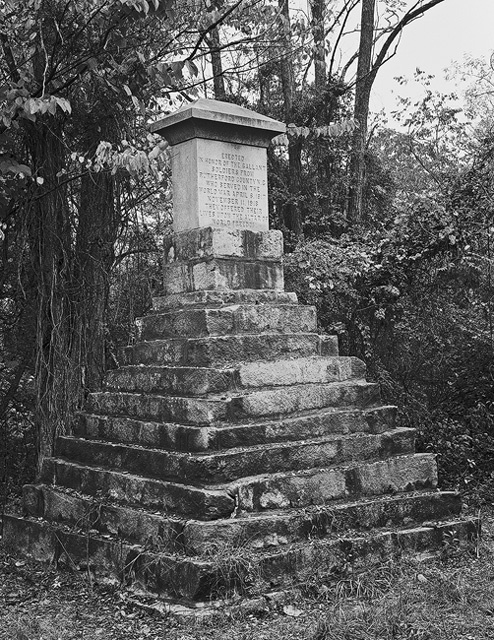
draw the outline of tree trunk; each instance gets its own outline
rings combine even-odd
[[[361,24],[356,87],[355,92],[354,117],[358,125],[353,135],[349,175],[349,192],[347,218],[352,224],[360,224],[363,220],[364,211],[363,200],[365,177],[365,153],[367,137],[368,119],[370,95],[373,79],[371,72],[374,37],[374,28],[375,0],[362,0]]]
[[[326,107],[327,77],[325,47],[325,0],[310,0],[311,16],[311,30],[313,39],[314,85],[317,108],[315,116],[315,123],[318,127],[329,123],[326,120]],[[315,141],[313,155],[314,169],[317,176],[316,192],[321,210],[325,205],[325,199],[320,197],[320,195],[328,181],[327,176],[327,157],[326,153],[327,141],[323,138],[319,138]]]
[[[325,0],[310,0],[311,16],[311,28],[313,40],[314,78],[314,84],[317,95],[321,94],[326,88],[327,77],[325,53]]]
[[[210,30],[207,42],[211,55],[211,60],[213,75],[214,91],[214,95],[217,100],[226,100],[226,95],[221,55],[220,42],[220,36],[218,26],[216,26]]]
[[[91,172],[82,177],[78,228],[76,244],[76,284],[79,291],[76,316],[78,344],[81,360],[83,386],[89,390],[100,390],[106,367],[105,347],[106,325],[106,311],[109,294],[111,271],[115,260],[114,247],[116,239],[117,223],[114,204],[113,176],[106,172],[95,173]]]
[[[36,396],[35,419],[38,474],[45,458],[51,456],[56,438],[60,434],[68,432],[71,416],[81,400],[80,387],[81,372],[77,362],[72,359],[74,339],[74,309],[71,297],[72,265],[72,247],[70,214],[66,189],[58,184],[57,173],[64,167],[65,150],[62,140],[61,129],[54,117],[46,124],[41,120],[31,127],[30,144],[35,171],[44,179],[29,213],[28,227],[34,275],[37,279],[36,324],[36,353],[35,364]]]
[[[291,47],[291,35],[289,4],[288,0],[279,0],[279,7],[281,11],[282,28],[281,33],[281,43],[282,47],[280,65],[280,71],[284,103],[285,120],[288,125],[294,120],[294,114],[295,78]],[[297,201],[300,191],[302,166],[301,161],[302,144],[300,140],[289,139],[288,151],[289,161],[289,198],[284,208],[283,216],[286,227],[297,239],[302,233],[302,218],[300,208]]]

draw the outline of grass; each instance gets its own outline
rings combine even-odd
[[[423,560],[410,558],[397,562],[391,560],[371,566],[356,574],[350,569],[335,584],[318,580],[308,581],[302,590],[288,595],[288,599],[266,609],[245,609],[219,615],[212,619],[180,621],[160,615],[136,605],[131,593],[118,585],[90,585],[84,573],[66,573],[38,564],[0,555],[0,640],[8,640],[141,640],[231,640],[485,640],[494,638],[494,511],[483,513],[484,535],[477,554],[460,553],[453,543],[446,548],[442,558]]]

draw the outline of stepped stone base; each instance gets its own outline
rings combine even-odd
[[[58,438],[54,457],[45,460],[38,484],[24,486],[23,516],[5,516],[3,544],[11,550],[29,553],[39,559],[89,567],[97,575],[112,574],[183,603],[215,600],[238,592],[246,596],[292,586],[323,571],[330,575],[349,563],[358,566],[370,559],[429,550],[438,552],[453,540],[468,547],[478,534],[479,522],[462,519],[460,498],[456,493],[438,491],[435,456],[414,453],[414,430],[395,426],[396,409],[382,403],[378,386],[365,380],[365,365],[356,358],[339,356],[336,337],[318,335],[315,308],[298,304],[295,296],[282,291],[281,236],[275,232],[230,231],[207,228],[178,233],[166,243],[165,295],[156,298],[153,311],[139,321],[139,342],[123,350],[121,368],[107,373],[103,391],[89,394],[84,411],[77,416],[70,435]],[[271,270],[272,277],[256,281],[262,270]],[[204,269],[212,276],[198,280]]]
[[[54,527],[43,520],[14,517],[7,515],[5,519],[5,548],[17,552],[20,548],[41,561],[61,563],[76,569],[89,568],[97,578],[110,575],[118,577],[124,583],[136,583],[171,600],[180,599],[184,604],[227,597],[233,594],[255,595],[259,587],[265,593],[305,582],[309,577],[335,575],[350,562],[357,568],[370,560],[383,560],[409,553],[438,552],[453,539],[460,545],[470,545],[478,534],[477,522],[454,519],[421,526],[395,528],[391,531],[375,528],[371,535],[356,532],[352,535],[293,543],[281,551],[274,542],[272,549],[258,554],[246,554],[242,549],[218,546],[212,548],[210,556],[185,558],[178,554],[168,554],[162,551],[155,552],[142,545],[134,545],[97,535],[91,531],[90,535],[61,527]]]

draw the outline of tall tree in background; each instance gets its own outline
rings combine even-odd
[[[326,58],[325,35],[325,10],[326,12],[325,0],[310,0],[311,24],[311,28],[313,40],[314,79],[314,85],[317,93],[323,92],[326,86],[327,74]]]
[[[355,88],[354,111],[354,118],[358,125],[354,132],[350,160],[349,199],[349,216],[352,221],[359,222],[363,209],[362,199],[364,191],[365,151],[367,140],[368,116],[371,84],[369,75],[371,70],[372,56],[375,38],[375,27],[374,20],[376,4],[376,0],[362,0],[361,5],[360,38],[358,53],[357,75]]]
[[[217,24],[209,32],[209,36],[205,39],[210,50],[214,92],[214,97],[218,100],[225,100],[226,94],[222,61],[221,54],[220,32]]]
[[[393,24],[380,32],[375,20],[376,0],[361,0],[361,18],[357,73],[355,88],[354,115],[358,127],[353,138],[351,154],[349,182],[349,198],[347,216],[352,225],[363,223],[364,213],[363,193],[365,188],[365,156],[367,141],[367,132],[371,91],[378,72],[382,66],[393,53],[392,48],[405,27],[415,20],[421,17],[428,11],[446,0],[431,0],[427,2],[418,1],[409,9]],[[372,53],[376,43],[381,37],[385,38],[383,43],[374,59],[372,59]]]
[[[295,115],[295,102],[296,82],[292,47],[291,24],[289,5],[289,0],[278,0],[280,11],[280,70],[281,80],[284,104],[284,119],[287,124],[292,123]],[[298,198],[300,192],[301,178],[301,153],[302,147],[300,139],[291,139],[288,144],[289,183],[290,195],[285,205],[284,220],[287,229],[297,237],[302,234],[302,221]]]

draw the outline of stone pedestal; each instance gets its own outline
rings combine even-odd
[[[248,230],[226,229],[217,229],[208,227],[180,232],[172,235],[165,243],[164,295],[197,291],[214,290],[226,291],[244,289],[284,291],[282,258],[283,253],[282,234],[278,231],[255,232]]]
[[[58,438],[56,454],[44,463],[40,483],[24,487],[24,517],[4,516],[4,544],[12,550],[26,551],[43,560],[66,560],[70,566],[90,564],[95,575],[111,573],[160,593],[165,598],[190,605],[239,593],[246,596],[274,591],[321,577],[324,581],[350,563],[357,568],[370,560],[419,551],[438,551],[451,539],[467,545],[477,534],[479,522],[462,519],[460,497],[452,492],[438,492],[435,455],[414,453],[414,429],[396,427],[395,407],[383,405],[378,385],[365,380],[365,364],[356,358],[339,356],[336,336],[319,335],[314,307],[298,305],[295,295],[283,291],[281,234],[251,220],[248,228],[238,229],[234,211],[219,228],[210,225],[213,213],[200,206],[201,183],[192,181],[189,218],[175,217],[176,230],[165,243],[164,294],[155,298],[153,311],[139,321],[140,339],[122,353],[122,366],[106,375],[104,391],[89,394],[84,411],[77,416],[72,435]],[[180,116],[176,125],[210,134],[210,127]],[[197,163],[192,165],[187,175],[197,176]],[[256,139],[247,126],[246,136]]]

